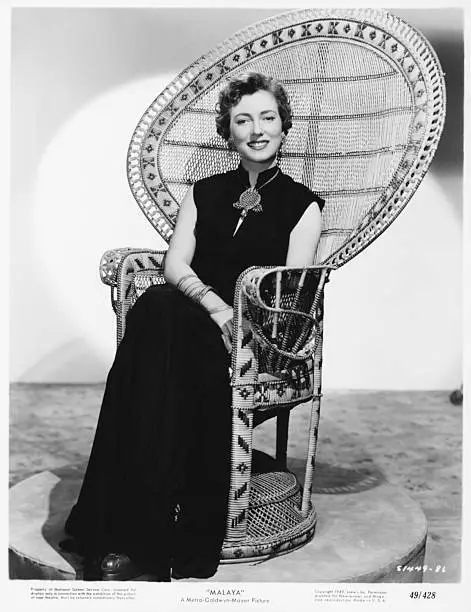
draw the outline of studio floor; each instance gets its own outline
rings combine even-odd
[[[391,483],[401,486],[421,506],[429,525],[425,562],[435,570],[427,575],[427,582],[456,582],[460,580],[461,546],[462,407],[450,404],[448,392],[394,392],[324,391],[321,412],[317,465],[336,472],[341,482],[343,471],[366,469],[379,472]],[[10,393],[10,486],[36,473],[86,461],[90,450],[104,386],[100,385],[57,385],[13,384]],[[297,472],[302,469],[309,421],[309,406],[301,405],[291,413],[288,455],[288,467]],[[275,436],[274,419],[255,429],[254,448],[273,453]]]

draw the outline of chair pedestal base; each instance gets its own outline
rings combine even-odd
[[[287,535],[282,532],[279,533],[280,542],[276,543],[265,543],[249,538],[239,543],[223,547],[221,558],[221,564],[243,562],[260,561],[291,552],[301,547],[310,541],[314,537],[317,515],[313,509],[308,516],[299,527],[299,533],[294,538],[291,533]],[[286,539],[282,537],[286,535]]]
[[[299,543],[294,539],[290,540],[291,554],[281,554],[266,560],[260,556],[261,549],[257,547],[255,563],[223,562],[211,580],[215,582],[332,582],[419,582],[435,577],[435,568],[422,576],[427,528],[427,524],[422,510],[402,489],[383,480],[362,479],[347,487],[336,481],[332,467],[320,464],[316,471],[318,475],[312,501],[318,514],[314,539],[308,528],[299,538],[305,538],[305,544],[294,550]],[[63,525],[80,488],[85,466],[70,466],[36,474],[10,488],[10,578],[17,579],[76,580],[81,563],[80,559],[59,549],[59,541],[64,538]],[[342,469],[339,473],[342,480],[344,472],[356,476],[355,470]],[[446,581],[447,574],[440,574],[441,581]],[[250,561],[246,555],[242,560]]]

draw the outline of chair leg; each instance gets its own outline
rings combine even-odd
[[[241,541],[246,538],[250,493],[252,453],[253,411],[245,411],[235,408],[233,412],[232,428],[231,473],[231,479],[228,506],[226,541],[231,543]],[[232,391],[235,396],[236,392]]]
[[[314,381],[313,387],[316,394],[313,397],[311,407],[311,413],[308,440],[308,449],[301,507],[301,512],[303,516],[307,517],[312,504],[311,501],[312,485],[313,481],[318,437],[318,431],[320,416],[322,363],[323,325],[322,320],[320,320],[319,331],[319,340],[313,361],[314,373],[313,371]]]
[[[276,431],[276,459],[280,469],[286,470],[287,465],[287,449],[288,439],[289,421],[290,411],[286,410],[277,416]]]

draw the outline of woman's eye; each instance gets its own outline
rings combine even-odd
[[[241,125],[247,122],[247,120],[243,119],[239,119],[241,120],[237,120],[236,123],[237,125]]]
[[[273,121],[275,120],[275,116],[266,116],[265,119],[269,121]]]

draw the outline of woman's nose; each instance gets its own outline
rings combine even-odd
[[[252,125],[252,131],[253,135],[260,135],[263,133],[260,122],[258,120],[254,120],[253,124]]]

